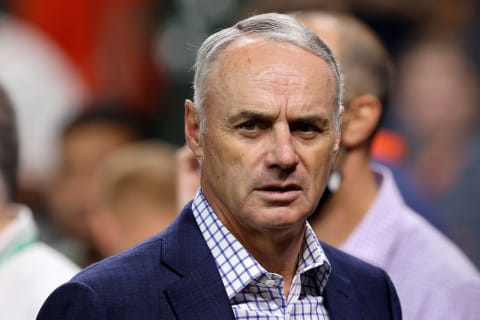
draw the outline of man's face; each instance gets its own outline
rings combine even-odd
[[[252,232],[272,232],[298,230],[304,226],[304,222],[314,209],[324,189],[339,138],[334,128],[336,104],[336,83],[326,62],[320,58],[290,44],[268,41],[257,38],[248,37],[235,41],[215,64],[209,79],[209,87],[206,100],[205,118],[206,122],[205,132],[199,134],[199,147],[191,146],[197,156],[202,159],[201,172],[201,185],[208,202],[225,225],[237,236],[247,235]]]

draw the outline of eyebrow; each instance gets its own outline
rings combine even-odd
[[[289,122],[299,123],[299,122],[311,124],[314,124],[323,128],[324,128],[328,127],[330,123],[329,119],[323,116],[313,115],[309,116],[307,116],[296,118]]]
[[[273,121],[273,116],[271,116],[266,113],[254,111],[249,111],[245,110],[237,113],[229,117],[227,117],[227,121],[234,124],[246,120],[252,120]],[[328,128],[330,124],[330,120],[327,117],[319,115],[307,115],[296,118],[290,120],[289,123],[304,123],[313,124],[322,128]]]
[[[244,110],[232,115],[233,116],[227,117],[228,122],[231,123],[236,123],[240,122],[244,120],[268,120],[272,118],[274,118],[265,113],[254,111],[250,111]]]

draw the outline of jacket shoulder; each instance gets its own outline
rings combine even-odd
[[[372,265],[362,260],[347,253],[322,242],[321,244],[324,251],[331,265],[333,270],[341,271],[342,274],[349,275],[354,278],[360,277],[370,279],[368,278],[373,278],[384,277],[387,273],[382,269]]]
[[[182,223],[175,222],[171,227],[136,246],[126,251],[91,265],[76,275],[68,282],[58,288],[51,294],[43,305],[37,319],[105,319],[108,313],[108,318],[119,319],[154,318],[171,319],[172,315],[171,307],[165,293],[165,289],[180,278],[178,272],[170,267],[164,260],[164,255],[169,252],[188,251],[183,248],[179,248],[176,239],[182,237],[178,230],[182,227]],[[171,243],[169,250],[165,250],[167,243]],[[94,314],[89,314],[90,310]]]

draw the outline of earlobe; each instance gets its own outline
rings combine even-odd
[[[202,146],[202,140],[200,126],[200,119],[198,110],[194,104],[191,100],[187,99],[185,102],[184,127],[185,138],[187,144],[197,158],[202,157],[203,153]]]
[[[382,107],[380,100],[375,95],[369,94],[358,96],[358,97],[352,100],[346,112],[346,117],[342,132],[342,144],[347,148],[354,148],[369,141],[375,130],[380,119]]]

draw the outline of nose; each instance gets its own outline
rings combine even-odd
[[[269,151],[266,157],[267,166],[271,168],[275,167],[279,168],[283,170],[290,170],[295,169],[299,161],[299,158],[295,147],[294,142],[292,135],[288,126],[280,126],[272,131],[273,141],[269,147]]]

